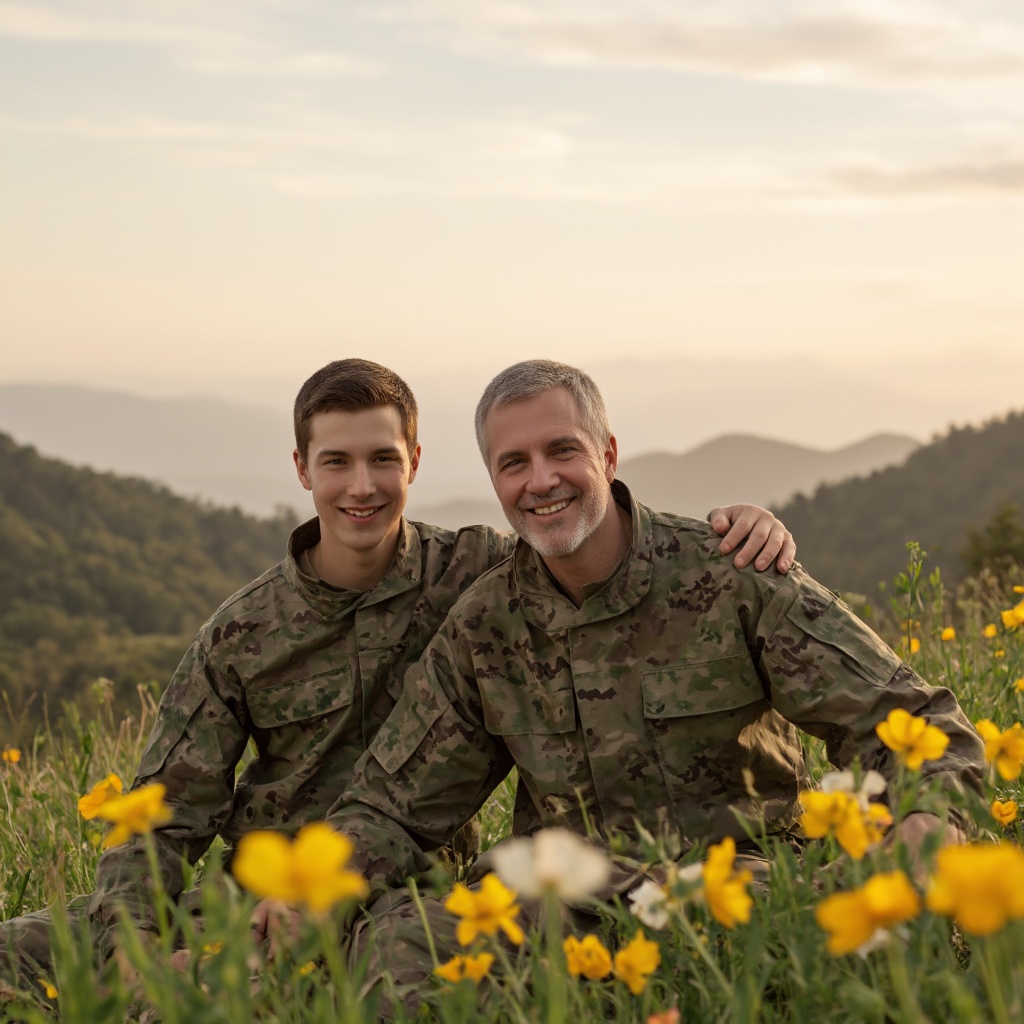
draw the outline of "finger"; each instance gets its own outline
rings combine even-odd
[[[707,516],[707,520],[711,527],[717,534],[723,535],[730,529],[731,523],[730,507],[717,507],[711,510]]]
[[[768,568],[782,549],[786,532],[784,527],[777,519],[772,525],[764,544],[761,549],[756,555],[755,565],[759,572]]]
[[[767,529],[761,527],[761,523],[758,513],[748,508],[740,513],[733,513],[731,517],[732,524],[719,546],[722,553],[727,554],[736,548],[747,539],[753,530],[761,530],[761,541],[767,533]],[[761,546],[760,541],[755,548],[747,555],[743,563],[744,565]]]
[[[760,518],[744,530],[737,539],[736,543],[745,538],[744,542],[737,552],[733,560],[736,567],[741,569],[751,562],[769,541],[772,527],[772,521]],[[730,533],[740,529],[740,523],[738,522]]]
[[[795,560],[796,548],[795,541],[790,531],[786,530],[782,550],[776,562],[776,566],[779,571],[786,574],[792,567]]]

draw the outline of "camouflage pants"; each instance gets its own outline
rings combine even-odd
[[[51,909],[45,909],[0,922],[0,980],[36,983],[39,977],[53,978],[53,956],[54,928]],[[73,941],[78,941],[84,929],[89,928],[88,907],[92,897],[87,894],[74,898],[65,905],[65,912]],[[200,890],[196,889],[183,894],[179,902],[196,920],[201,914]]]
[[[442,899],[421,897],[422,914],[406,889],[391,891],[379,898],[355,924],[350,935],[349,962],[352,972],[363,979],[361,996],[378,999],[377,1019],[392,1020],[397,1006],[403,1006],[409,1019],[414,1018],[421,1003],[430,990],[429,979],[433,970],[431,947],[424,926],[425,917],[439,964],[463,952],[455,937],[456,918],[444,908]],[[540,908],[528,901],[521,901],[521,910],[516,920],[526,931],[538,922]],[[501,936],[502,943],[514,956],[514,948]]]
[[[53,974],[52,952],[53,930],[51,911],[47,908],[11,919],[0,923],[0,977],[7,980],[35,983],[41,975],[52,980]],[[91,896],[86,895],[73,898],[65,907],[71,934],[77,938],[82,928],[87,926],[87,908]]]
[[[350,969],[363,978],[362,996],[379,998],[378,1019],[392,1020],[397,1006],[403,1006],[410,1020],[430,990],[429,979],[433,970],[431,948],[424,926],[425,917],[438,962],[443,963],[464,951],[455,938],[456,918],[444,908],[442,899],[421,897],[422,913],[406,889],[388,892],[372,904],[351,930],[348,949]],[[755,887],[766,887],[770,864],[762,854],[744,851],[737,856],[736,868],[752,870]],[[573,933],[600,932],[603,919],[597,914],[582,909],[569,909],[569,924]],[[634,888],[644,876],[644,871],[624,870],[614,876],[603,896],[622,895]],[[527,932],[542,925],[542,908],[534,901],[520,900],[521,909],[516,921]],[[484,854],[470,872],[469,887],[475,890],[489,865],[489,858]],[[515,948],[502,937],[502,943],[511,954]]]

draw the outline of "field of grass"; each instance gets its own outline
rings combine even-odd
[[[481,933],[464,950],[469,958],[443,969],[458,982],[437,977],[420,1017],[445,1021],[609,1021],[672,1024],[698,1021],[947,1022],[1024,1020],[1024,835],[1014,805],[1023,805],[1021,720],[1024,701],[1024,630],[1009,613],[1024,602],[1023,579],[973,581],[949,594],[912,549],[908,572],[887,590],[889,607],[874,613],[862,602],[852,602],[927,681],[953,688],[972,723],[988,719],[993,759],[983,799],[966,801],[956,809],[975,831],[964,863],[945,863],[928,847],[914,864],[903,847],[884,838],[855,859],[850,830],[832,829],[797,855],[787,846],[768,846],[771,879],[755,886],[732,867],[727,849],[691,852],[637,917],[628,899],[606,908],[591,940],[559,921],[559,878],[547,890],[548,928],[530,931],[515,948]],[[256,899],[221,876],[215,850],[202,876],[204,932],[198,935],[190,917],[164,905],[165,932],[154,946],[125,930],[123,963],[96,969],[87,939],[77,943],[58,922],[58,957],[54,975],[0,983],[0,1020],[98,1022],[143,1019],[171,1022],[322,1022],[376,1020],[376,1006],[359,995],[358,970],[350,974],[338,939],[342,914],[305,915],[301,933],[268,960],[252,943],[247,922]],[[94,718],[69,717],[19,751],[5,745],[1,724],[0,920],[88,892],[104,832],[78,814],[78,798],[112,772],[130,781],[154,713],[153,699],[143,693],[130,717],[112,708],[100,683]],[[485,846],[507,831],[512,789],[506,784],[481,816]],[[885,797],[895,820],[916,804],[915,771],[909,766]],[[168,962],[175,930],[191,953],[189,968],[177,972]],[[807,748],[818,779],[830,770],[815,743]],[[671,865],[670,851],[651,837],[650,860]],[[853,815],[871,840],[885,823]],[[497,924],[516,919],[510,910],[496,913]],[[451,928],[475,910],[451,914]]]

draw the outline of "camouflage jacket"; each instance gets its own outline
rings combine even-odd
[[[875,735],[875,726],[896,706],[926,717],[951,737],[945,757],[926,764],[922,775],[943,786],[978,788],[983,767],[981,744],[949,689],[929,687],[830,592],[797,567],[787,575],[738,569],[718,551],[719,538],[702,522],[651,511],[615,483],[615,498],[632,510],[632,548],[611,578],[589,588],[579,609],[559,592],[535,551],[520,540],[513,557],[485,575],[461,597],[418,666],[410,671],[398,705],[376,737],[329,820],[354,838],[361,869],[380,883],[393,886],[425,867],[423,854],[473,814],[514,765],[520,774],[512,831],[518,834],[559,823],[584,833],[588,822],[605,838],[620,835],[615,848],[637,853],[635,820],[656,833],[663,822],[689,842],[747,837],[734,812],[780,833],[792,827],[798,813],[797,792],[809,784],[796,725],[825,741],[830,761],[844,768],[856,759],[892,778],[895,760]],[[746,768],[763,803],[760,810],[744,784]]]
[[[335,589],[302,573],[298,556],[319,541],[319,523],[315,518],[293,531],[286,559],[228,599],[202,627],[165,692],[133,786],[163,782],[174,820],[153,833],[166,891],[175,898],[183,886],[182,860],[194,864],[219,833],[230,846],[245,831],[266,827],[292,833],[310,820],[320,820],[348,783],[355,764],[398,699],[405,669],[417,660],[459,594],[483,572],[510,554],[514,538],[486,527],[470,527],[456,532],[405,521],[394,563],[378,585],[366,593]],[[137,888],[145,872],[145,850],[138,840],[107,851],[98,863],[96,891],[88,909],[102,951],[109,951],[120,903],[142,927],[152,927],[152,907]],[[236,780],[236,768],[250,740],[253,754]]]

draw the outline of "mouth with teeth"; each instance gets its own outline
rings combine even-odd
[[[346,508],[341,510],[347,517],[358,519],[365,519],[370,517],[379,511],[384,506],[379,506],[369,509],[350,509]]]
[[[531,508],[526,510],[534,515],[543,516],[549,516],[561,511],[567,507],[571,502],[571,497],[548,505]]]

